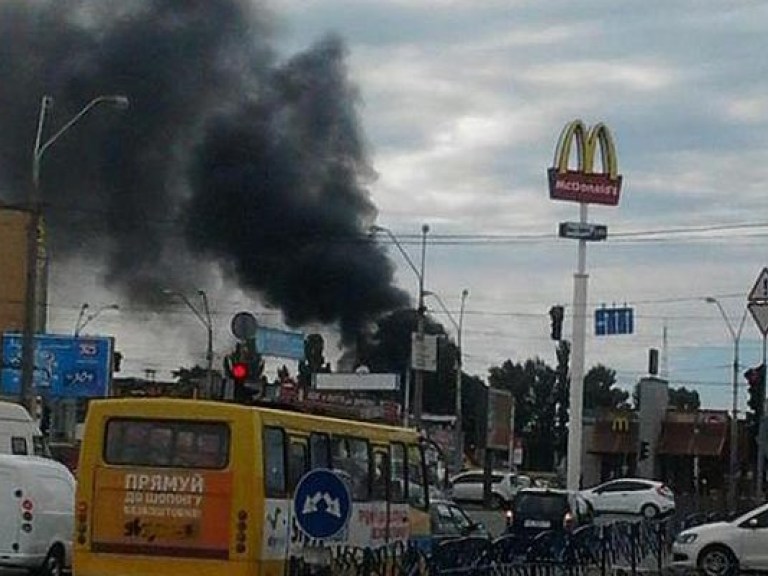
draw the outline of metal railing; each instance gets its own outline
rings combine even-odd
[[[629,522],[621,521],[608,524],[583,526],[571,532],[554,531],[544,532],[532,539],[513,534],[506,534],[494,539],[479,537],[464,537],[447,540],[435,545],[429,554],[417,547],[400,544],[374,549],[343,546],[323,549],[326,556],[320,566],[303,558],[290,558],[288,572],[290,576],[320,575],[325,576],[559,576],[606,576],[620,572],[628,575],[665,573],[670,560],[672,540],[681,527],[679,522],[671,520]]]

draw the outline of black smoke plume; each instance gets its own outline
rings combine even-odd
[[[393,266],[367,232],[377,215],[366,186],[374,176],[356,111],[358,96],[348,77],[343,41],[329,36],[302,52],[282,61],[275,53],[269,13],[254,0],[3,0],[0,9],[0,199],[21,205],[28,197],[34,137],[42,94],[51,95],[56,102],[46,121],[44,140],[98,94],[125,94],[131,101],[129,110],[117,111],[104,104],[96,107],[47,151],[41,161],[41,189],[52,254],[58,261],[76,259],[98,265],[106,285],[127,295],[133,302],[159,306],[162,287],[205,285],[205,279],[222,272],[239,288],[259,294],[267,304],[280,308],[290,326],[313,322],[338,323],[348,344],[380,314],[408,305],[406,293],[393,286]]]

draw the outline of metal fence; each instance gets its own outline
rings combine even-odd
[[[328,549],[322,568],[303,559],[292,558],[289,563],[289,576],[327,575],[338,576],[602,576],[619,573],[630,574],[661,574],[668,565],[672,541],[680,525],[671,521],[644,521],[640,522],[618,522],[602,525],[584,526],[572,532],[553,531],[542,533],[530,540],[514,534],[507,534],[493,540],[479,537],[465,537],[439,542],[429,555],[417,548],[400,545],[375,549],[344,547]]]

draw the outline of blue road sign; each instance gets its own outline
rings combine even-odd
[[[622,334],[632,334],[634,331],[634,325],[633,308],[625,307],[602,308],[595,310],[595,335],[600,336]]]
[[[111,377],[113,341],[111,337],[75,337],[70,335],[36,334],[34,338],[34,361],[33,384],[35,393],[52,398],[100,397],[107,396]],[[18,395],[20,388],[23,338],[21,333],[5,332],[3,336],[2,349],[2,392],[7,395]]]
[[[314,469],[303,476],[298,483],[294,495],[294,514],[300,529],[310,538],[322,539],[331,538],[338,534],[346,525],[351,514],[351,500],[349,490],[343,480],[333,471],[326,469]]]
[[[255,334],[257,351],[264,356],[269,356],[287,358],[299,360],[304,360],[304,334],[259,326]]]

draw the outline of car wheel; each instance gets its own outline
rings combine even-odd
[[[724,546],[712,546],[705,549],[700,553],[697,564],[700,573],[706,576],[725,576],[738,573],[738,562],[731,550]]]
[[[498,510],[503,508],[505,504],[505,500],[498,494],[491,494],[490,505],[493,510]]]
[[[645,504],[641,509],[641,513],[644,518],[650,519],[655,518],[659,515],[660,511],[656,505],[650,504]]]
[[[52,548],[48,553],[43,563],[35,573],[38,576],[62,576],[64,572],[64,559],[62,551],[57,548]]]

